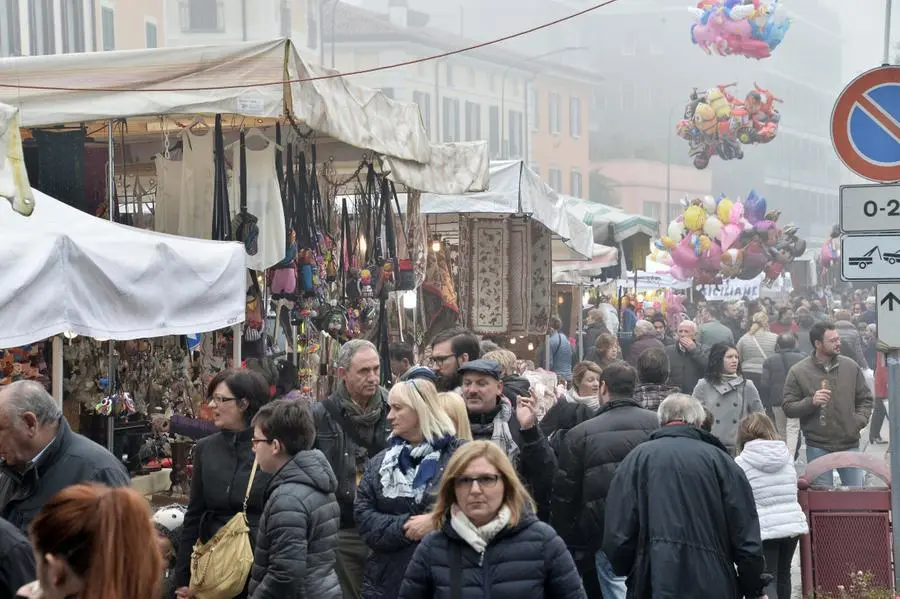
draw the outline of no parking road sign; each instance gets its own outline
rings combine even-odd
[[[841,93],[835,105],[832,115],[831,134],[834,147],[838,156],[847,167],[859,176],[878,182],[891,182],[900,181],[900,66],[884,66],[869,71],[854,79]]]

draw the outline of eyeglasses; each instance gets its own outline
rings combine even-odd
[[[498,473],[492,475],[482,475],[473,477],[467,476],[462,476],[455,479],[455,486],[459,488],[471,489],[476,482],[479,488],[484,489],[495,487],[501,477]]]
[[[239,398],[219,395],[212,395],[207,398],[207,403],[211,402],[222,403],[230,401],[235,401]]]
[[[275,440],[269,439],[263,439],[251,438],[251,443],[253,447],[260,443],[271,444]]]

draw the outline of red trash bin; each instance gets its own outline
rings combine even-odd
[[[893,588],[891,525],[891,478],[889,468],[881,458],[861,452],[836,452],[811,461],[798,482],[800,504],[808,520],[810,533],[800,538],[802,589],[803,597],[809,597],[818,592],[837,594],[839,585],[849,589],[851,573],[871,572],[875,588]],[[873,474],[887,483],[887,488],[824,488],[811,486],[810,482],[825,472],[845,467],[858,468]]]

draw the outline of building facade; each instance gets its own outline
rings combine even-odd
[[[17,56],[57,54],[112,50],[150,48],[159,46],[164,35],[164,0],[0,0],[0,56]]]
[[[324,54],[337,70],[346,73],[409,62],[406,66],[352,76],[353,82],[372,88],[380,89],[394,100],[417,103],[426,130],[433,142],[488,141],[491,159],[524,159],[526,155],[526,91],[528,82],[534,75],[533,69],[516,54],[488,48],[434,60],[415,62],[419,59],[469,45],[474,42],[428,26],[428,16],[401,6],[392,6],[386,14],[339,3],[327,4],[323,17]]]

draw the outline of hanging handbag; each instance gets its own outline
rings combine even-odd
[[[254,460],[245,494],[242,511],[236,514],[206,543],[196,542],[191,555],[191,574],[189,587],[196,599],[232,599],[243,592],[254,558],[249,536],[250,532],[246,514],[248,502],[258,465]]]
[[[261,290],[257,282],[255,273],[251,272],[252,282],[247,291],[246,300],[246,311],[243,335],[245,340],[250,342],[257,341],[262,338],[264,324],[263,309],[263,300]]]
[[[258,251],[259,231],[258,218],[248,212],[247,203],[247,174],[245,132],[241,129],[239,143],[239,179],[240,209],[232,221],[232,231],[235,239],[244,244],[246,253],[251,256],[256,255]]]

